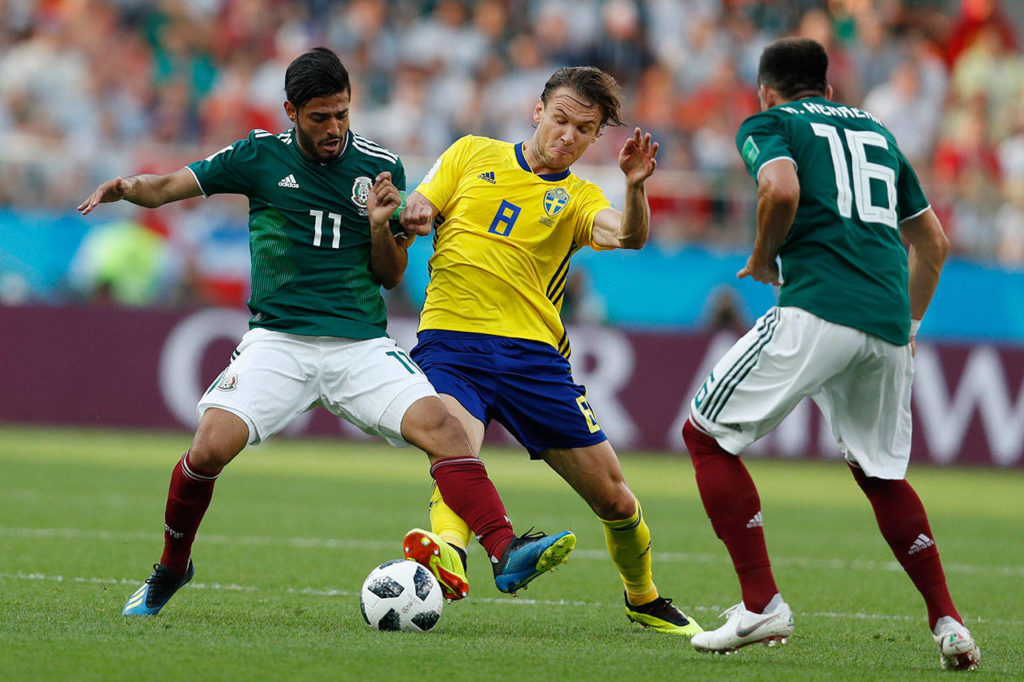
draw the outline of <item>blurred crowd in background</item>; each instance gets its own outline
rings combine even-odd
[[[651,131],[660,144],[659,169],[649,184],[653,243],[669,249],[696,243],[747,248],[754,232],[754,184],[744,171],[733,140],[740,121],[758,109],[755,80],[759,52],[769,41],[786,34],[812,37],[828,47],[834,99],[872,111],[889,127],[918,171],[959,257],[1012,269],[1024,268],[1024,55],[1021,51],[1021,8],[1006,0],[244,0],[0,0],[0,209],[71,211],[99,182],[118,175],[171,171],[222,148],[254,128],[285,130],[283,80],[287,63],[313,45],[326,45],[337,51],[353,76],[353,129],[402,155],[412,185],[451,142],[468,132],[517,142],[532,135],[530,113],[548,76],[561,65],[592,64],[613,73],[623,87],[627,128],[607,130],[576,171],[615,194],[622,183],[614,159],[633,125]],[[152,244],[163,244],[178,262],[174,290],[220,302],[245,301],[247,270],[245,202],[192,200],[154,212],[114,205],[89,218],[105,231],[84,240],[69,279],[96,280],[96,258],[88,255],[120,234],[125,269],[137,268]]]

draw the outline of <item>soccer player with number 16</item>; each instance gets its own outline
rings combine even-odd
[[[762,112],[745,120],[737,136],[737,147],[758,188],[757,234],[751,257],[737,275],[780,286],[779,302],[717,363],[691,403],[690,416],[683,430],[702,500],[715,531],[730,553],[742,589],[742,602],[728,610],[725,626],[693,636],[692,645],[699,650],[727,653],[752,643],[785,641],[793,630],[792,612],[775,585],[766,548],[758,491],[737,454],[776,427],[804,397],[811,397],[822,410],[857,482],[871,502],[881,533],[923,597],[943,668],[973,669],[981,656],[951,599],[925,510],[905,476],[910,456],[912,360],[916,330],[936,288],[949,245],[913,171],[890,132],[870,112],[831,103],[825,49],[813,40],[794,38],[773,42],[762,53],[758,74]]]

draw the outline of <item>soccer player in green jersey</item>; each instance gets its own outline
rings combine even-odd
[[[730,553],[742,590],[742,602],[728,610],[725,626],[693,636],[692,645],[699,650],[726,653],[756,642],[783,643],[793,630],[792,612],[779,593],[769,565],[758,491],[737,454],[777,426],[804,397],[811,397],[824,412],[855,479],[870,500],[882,534],[926,602],[929,623],[944,668],[976,668],[980,652],[952,602],[924,507],[905,477],[910,451],[914,335],[936,288],[949,243],[895,137],[870,112],[830,103],[825,49],[813,40],[792,38],[770,44],[761,55],[758,78],[762,112],[745,120],[737,134],[737,147],[758,188],[757,234],[751,257],[737,275],[780,287],[779,302],[717,363],[691,403],[691,414],[682,431],[693,462],[700,495],[715,531]]]
[[[77,208],[86,215],[101,203],[125,200],[148,208],[200,195],[236,193],[249,197],[251,269],[250,326],[225,369],[198,403],[199,425],[190,448],[173,469],[165,514],[165,546],[153,575],[127,600],[124,615],[154,615],[195,574],[190,551],[219,473],[247,444],[264,441],[316,404],[399,447],[410,442],[428,453],[432,475],[450,503],[458,506],[494,563],[508,566],[539,565],[545,570],[565,557],[558,540],[572,534],[515,536],[503,505],[457,418],[451,416],[421,370],[386,333],[385,306],[379,289],[397,286],[407,264],[407,239],[393,217],[406,181],[402,163],[393,153],[350,131],[349,112],[351,93],[349,75],[333,51],[317,47],[294,60],[286,71],[284,109],[295,128],[277,135],[259,130],[210,156],[167,175],[142,175],[105,181]]]

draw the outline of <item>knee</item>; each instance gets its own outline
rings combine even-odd
[[[407,412],[402,424],[402,434],[406,441],[424,450],[433,461],[445,457],[473,455],[466,432],[459,420],[448,412],[439,399],[435,401],[423,401],[422,405],[418,403]]]
[[[607,493],[600,499],[593,500],[590,505],[599,518],[606,521],[617,521],[630,518],[636,513],[637,507],[636,499],[630,489],[623,482],[618,485],[610,486]]]
[[[244,444],[240,447],[227,438],[220,437],[216,434],[200,432],[195,436],[188,454],[188,459],[191,466],[200,471],[211,473],[218,473],[240,452]]]

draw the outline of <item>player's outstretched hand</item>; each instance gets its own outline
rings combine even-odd
[[[737,277],[741,279],[748,276],[759,282],[774,285],[780,285],[781,283],[777,263],[773,260],[764,263],[757,260],[751,255],[744,267],[737,273]]]
[[[660,144],[652,141],[651,133],[644,133],[637,127],[632,138],[627,139],[620,151],[618,160],[620,168],[626,176],[627,184],[639,185],[652,175],[657,166],[656,155]]]
[[[84,201],[77,208],[83,215],[87,215],[92,212],[95,207],[101,203],[105,203],[118,201],[124,198],[127,187],[127,183],[122,177],[118,177],[103,183]]]
[[[379,173],[370,189],[367,201],[367,211],[371,226],[386,224],[395,211],[401,204],[401,196],[398,190],[392,182],[390,172],[386,171]]]

